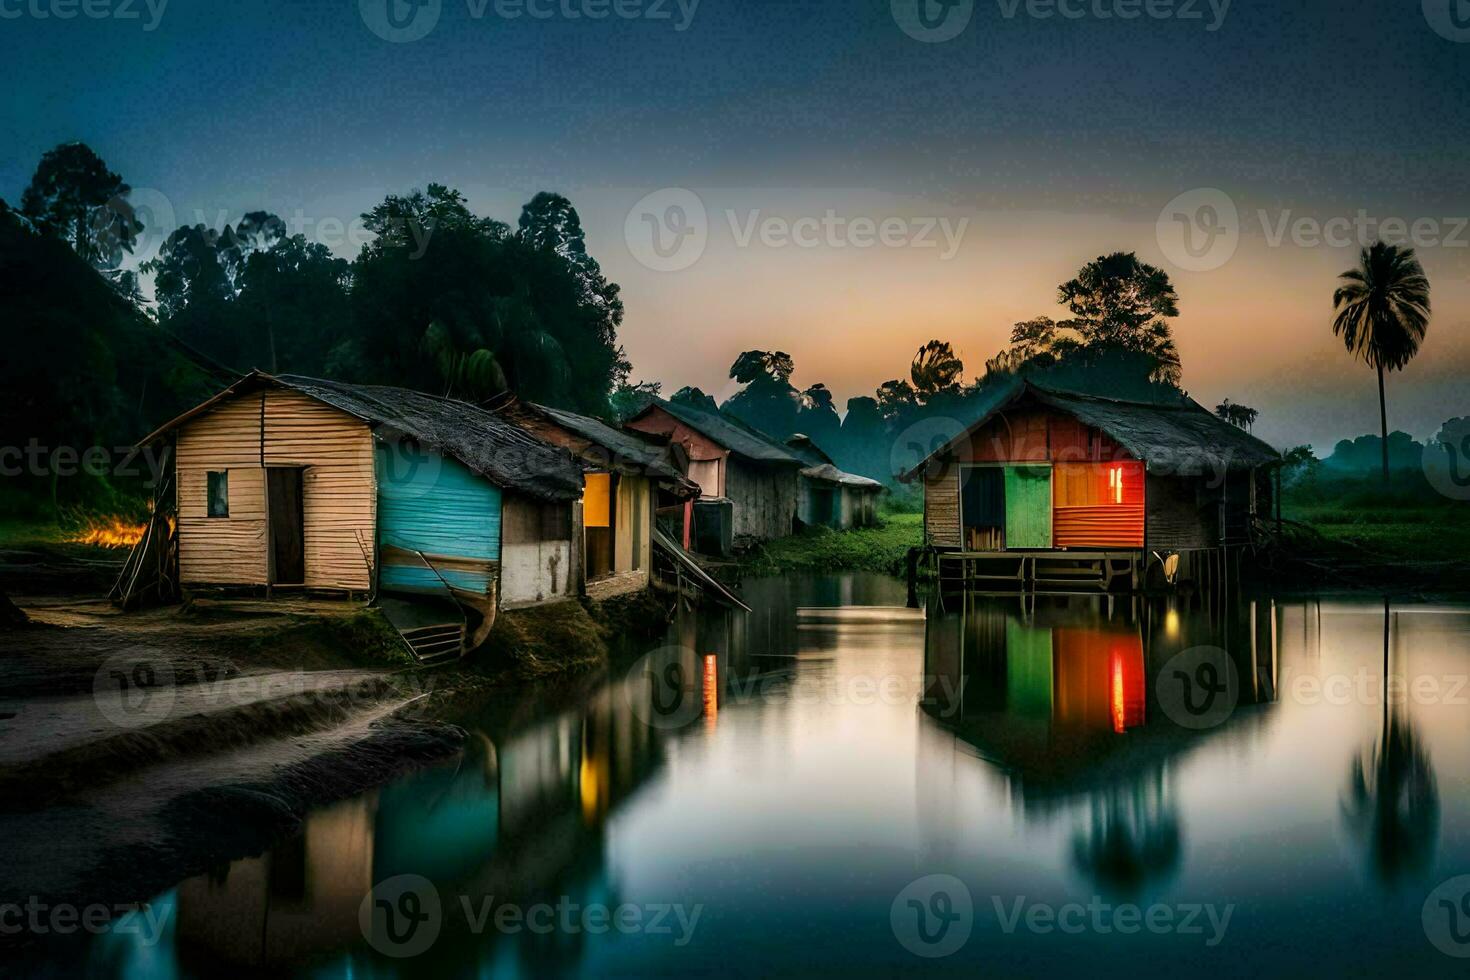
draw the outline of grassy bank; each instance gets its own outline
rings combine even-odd
[[[1396,474],[1390,489],[1383,489],[1376,476],[1324,480],[1287,490],[1283,497],[1283,516],[1287,522],[1276,561],[1285,578],[1299,584],[1322,583],[1367,588],[1442,593],[1470,591],[1470,503],[1449,499],[1433,491],[1418,474]]]
[[[880,526],[839,532],[823,528],[809,529],[801,534],[768,542],[742,559],[742,566],[749,574],[773,574],[795,570],[820,571],[867,571],[904,575],[907,550],[922,543],[922,515],[915,513],[885,515]]]

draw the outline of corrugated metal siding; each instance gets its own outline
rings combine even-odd
[[[1099,547],[1142,548],[1144,543],[1144,497],[1143,464],[1135,461],[1109,463],[1057,463],[1054,470],[1054,542],[1057,547]],[[1122,502],[1110,496],[1109,471],[1117,468],[1122,474]]]
[[[364,590],[371,586],[371,545],[375,514],[372,438],[366,423],[295,392],[271,391],[230,400],[179,428],[177,440],[180,522],[180,577],[185,584],[264,585],[268,577],[268,543],[264,472],[260,464],[303,467],[306,585]],[[207,471],[228,471],[229,518],[208,518],[206,497]]]
[[[1049,548],[1052,543],[1052,509],[1051,468],[1043,466],[1006,466],[1004,479],[1006,520],[1004,541],[1006,549]]]
[[[959,486],[959,466],[948,465],[925,477],[924,492],[925,526],[929,544],[936,547],[958,548],[961,544]]]
[[[502,491],[455,460],[411,445],[394,443],[377,446],[379,543],[382,554],[381,590],[444,593],[438,575],[404,552],[420,551],[430,558],[448,583],[469,590],[486,594],[495,577],[500,556]]]

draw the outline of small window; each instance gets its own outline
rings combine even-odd
[[[209,518],[225,518],[229,516],[228,486],[227,471],[208,471],[207,476],[207,513]]]

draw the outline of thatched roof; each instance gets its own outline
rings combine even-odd
[[[645,476],[671,484],[676,494],[686,496],[698,496],[699,486],[688,479],[668,460],[668,446],[654,445],[633,433],[616,428],[598,419],[535,403],[518,401],[496,411],[514,421],[519,412],[532,413],[592,443],[600,449],[598,463],[621,472]]]
[[[575,500],[582,492],[581,470],[568,451],[544,443],[479,406],[403,388],[352,384],[292,375],[271,376],[257,370],[145,438],[144,445],[206,412],[225,400],[265,388],[291,389],[360,419],[372,426],[380,438],[407,438],[427,448],[452,457],[496,485],[547,501]]]
[[[766,464],[802,466],[803,462],[780,444],[722,411],[711,412],[685,404],[658,399],[634,417],[641,417],[656,408],[662,409],[681,422],[739,456]]]
[[[987,398],[974,421],[959,435],[899,477],[907,483],[923,472],[930,459],[947,454],[993,417],[1025,398],[1064,413],[1106,433],[1147,466],[1150,471],[1189,475],[1252,468],[1280,460],[1280,453],[1265,442],[1217,416],[1183,394],[1146,401],[1134,401],[1044,387],[1024,378],[1002,384]]]

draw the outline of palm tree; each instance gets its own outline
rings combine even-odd
[[[1400,370],[1415,356],[1426,334],[1430,316],[1430,284],[1413,250],[1378,241],[1362,250],[1359,266],[1340,275],[1341,284],[1334,293],[1334,334],[1342,338],[1348,351],[1377,370],[1380,407],[1383,479],[1386,486],[1389,480],[1388,433],[1384,387],[1384,371]]]

